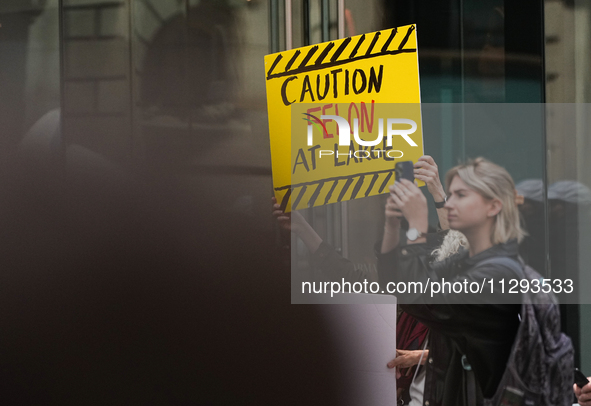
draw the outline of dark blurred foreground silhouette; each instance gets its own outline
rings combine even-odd
[[[0,175],[0,233],[1,237],[0,296],[0,388],[3,404],[118,405],[148,404],[167,405],[291,404],[337,404],[338,366],[316,306],[290,306],[290,273],[272,253],[272,238],[244,219],[232,216],[215,202],[188,203],[182,192],[153,181],[132,181],[130,177],[80,171],[64,173],[61,168],[37,169],[27,161],[5,163]]]

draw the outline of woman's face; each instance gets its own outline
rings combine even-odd
[[[460,177],[455,176],[450,185],[448,198],[444,207],[448,210],[448,221],[451,228],[465,233],[483,226],[490,222],[498,212],[498,204],[493,200],[485,198],[477,192],[471,189],[464,183]]]

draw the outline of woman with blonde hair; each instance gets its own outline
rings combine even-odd
[[[447,198],[444,206],[450,228],[462,233],[468,242],[467,247],[450,256],[444,251],[458,247],[449,247],[444,243],[438,252],[432,253],[433,247],[427,240],[428,214],[426,199],[418,187],[409,181],[403,180],[390,187],[391,194],[386,207],[387,220],[378,261],[378,271],[396,268],[396,282],[413,282],[432,287],[437,283],[441,287],[448,281],[448,289],[417,290],[397,295],[404,310],[430,328],[429,349],[424,397],[424,405],[476,405],[493,396],[503,374],[519,324],[520,304],[507,301],[497,281],[522,278],[515,270],[487,260],[500,256],[518,260],[518,243],[524,236],[517,208],[514,181],[505,169],[483,158],[478,158],[451,169],[446,175]],[[398,247],[399,219],[403,215],[409,223],[406,245]],[[432,261],[432,254],[438,259],[445,258],[440,261]],[[481,291],[480,287],[487,288],[488,295]]]

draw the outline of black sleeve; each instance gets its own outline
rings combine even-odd
[[[386,253],[380,253],[379,249],[381,242],[376,243],[377,268],[380,286],[383,291],[397,296],[400,303],[413,303],[418,300],[422,293],[423,289],[419,288],[421,284],[425,284],[429,278],[429,274],[432,272],[427,263],[431,248],[430,244],[411,244],[398,248]],[[397,288],[400,284],[413,287],[412,292],[405,288],[406,292],[402,293]]]
[[[461,254],[457,254],[439,263],[432,265],[427,261],[429,250],[426,244],[411,244],[384,254],[378,254],[378,272],[381,283],[390,284],[387,291],[396,296],[403,309],[430,327],[449,334],[461,333],[469,325],[481,331],[489,330],[488,326],[491,319],[506,312],[514,312],[516,303],[521,299],[520,295],[508,296],[507,292],[502,294],[498,280],[519,278],[512,269],[496,264],[477,265],[473,268],[462,273],[456,265]],[[450,290],[436,289],[445,283],[449,286],[460,285],[474,290],[478,287],[478,293],[457,294]],[[406,288],[406,293],[392,292],[398,283],[403,283]],[[475,318],[475,314],[481,315]]]
[[[381,253],[382,240],[378,241],[374,247],[374,251],[377,258],[377,267],[380,286],[382,291],[388,293],[387,287],[389,283],[416,281],[427,280],[423,276],[429,272],[428,264],[431,259],[431,254],[436,247],[440,246],[448,230],[442,232],[426,234],[426,243],[420,244],[409,244],[392,250],[386,253]],[[410,255],[413,260],[412,269],[404,269],[403,272],[399,272],[400,267],[407,264],[399,264],[402,256]]]

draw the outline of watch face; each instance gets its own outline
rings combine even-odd
[[[412,241],[416,240],[418,238],[419,234],[418,230],[416,228],[412,228],[407,231],[407,238]]]

